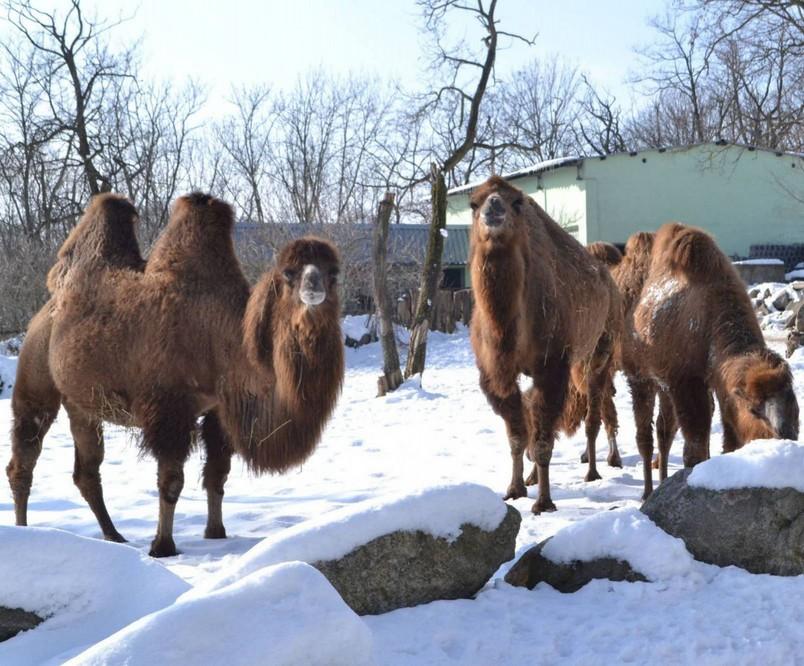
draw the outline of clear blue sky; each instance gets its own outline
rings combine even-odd
[[[138,3],[121,0],[84,0],[93,3],[104,14],[136,14],[132,20],[115,31],[116,39],[124,40],[142,36],[145,75],[181,81],[191,76],[207,86],[213,107],[227,96],[232,84],[263,82],[287,88],[304,72],[318,65],[338,73],[363,72],[397,79],[410,88],[427,72],[418,12],[412,0],[230,0],[223,2],[179,0],[142,0]],[[527,34],[539,33],[534,48],[515,47],[498,55],[498,70],[501,75],[533,58],[557,52],[627,101],[628,89],[622,81],[635,64],[633,46],[651,41],[652,33],[646,26],[647,18],[663,10],[664,0],[498,0],[503,28]],[[466,24],[454,28],[472,35]],[[35,5],[45,8],[49,3],[38,0]]]

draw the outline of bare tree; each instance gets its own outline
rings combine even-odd
[[[581,153],[585,154],[590,150],[596,154],[602,156],[627,150],[622,117],[622,111],[613,95],[598,92],[584,74],[582,78],[587,94],[579,101],[579,110],[573,130]]]
[[[404,377],[422,373],[425,369],[427,337],[430,323],[431,311],[440,278],[446,220],[447,179],[476,143],[482,104],[493,72],[500,38],[508,38],[533,43],[521,36],[500,30],[496,16],[497,0],[479,0],[475,3],[465,4],[459,0],[419,0],[427,30],[433,38],[436,65],[448,77],[431,95],[426,107],[435,141],[431,162],[425,178],[430,184],[431,213],[430,230],[420,286],[413,319],[409,352]],[[457,15],[468,17],[480,26],[483,48],[473,53],[459,47],[446,47],[445,42],[445,26],[447,21]]]

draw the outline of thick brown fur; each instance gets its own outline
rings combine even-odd
[[[666,387],[685,440],[684,465],[690,467],[709,457],[709,437],[712,412],[709,391],[714,390],[720,403],[724,429],[724,450],[733,450],[758,437],[796,438],[798,434],[798,409],[789,368],[779,356],[767,348],[743,284],[732,265],[710,236],[701,230],[671,222],[660,228],[656,235],[649,271],[634,313],[635,350],[653,377]]]
[[[507,498],[526,496],[522,456],[524,449],[536,464],[528,482],[539,482],[539,497],[532,511],[555,510],[549,491],[549,465],[555,436],[564,408],[571,367],[576,366],[581,376],[591,378],[586,393],[590,397],[587,413],[587,438],[592,454],[600,420],[599,395],[613,355],[612,332],[619,332],[620,306],[618,291],[604,266],[590,256],[581,245],[549,217],[533,200],[499,177],[493,177],[476,190],[470,199],[473,210],[470,261],[476,308],[472,318],[471,339],[480,373],[480,385],[495,412],[506,422],[513,467]],[[521,372],[533,378],[533,387],[521,396],[516,379]],[[599,478],[591,455],[587,479]]]
[[[619,249],[613,244],[601,241],[596,241],[587,245],[587,251],[594,257],[610,268],[619,264],[622,260],[623,256]]]
[[[204,477],[211,507],[206,536],[225,536],[219,505],[233,450],[243,456],[254,472],[282,471],[303,461],[313,451],[341,388],[343,364],[336,279],[339,257],[330,243],[310,238],[295,241],[280,254],[276,268],[266,274],[252,293],[243,276],[232,245],[233,212],[227,204],[207,195],[194,194],[180,198],[144,269],[133,261],[107,260],[116,257],[134,257],[129,236],[121,231],[116,207],[95,199],[63,248],[51,302],[33,320],[21,354],[13,403],[15,423],[14,449],[8,471],[18,508],[17,523],[25,525],[25,510],[36,452],[61,400],[67,410],[76,442],[76,482],[92,507],[107,538],[120,540],[103,503],[98,468],[103,455],[102,420],[142,428],[143,446],[157,458],[161,519],[151,551],[155,556],[176,554],[172,533],[173,511],[183,484],[183,464],[188,456],[197,417],[205,414],[203,436],[208,449]],[[302,260],[316,267],[326,297],[320,305],[308,306],[300,300]],[[262,356],[253,354],[256,346],[270,351]]]

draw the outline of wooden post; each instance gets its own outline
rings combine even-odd
[[[373,253],[374,275],[374,299],[377,307],[379,326],[379,335],[383,352],[383,375],[378,378],[378,396],[384,395],[388,392],[395,390],[403,382],[393,326],[392,309],[387,283],[386,259],[387,251],[387,241],[390,217],[394,206],[394,193],[386,192],[383,200],[379,203],[374,234]]]
[[[433,303],[440,280],[444,238],[442,234],[446,226],[447,200],[447,191],[444,172],[434,163],[431,168],[432,214],[426,255],[423,267],[421,284],[411,327],[410,344],[405,373],[405,379],[423,372],[425,367],[427,336],[432,315]]]

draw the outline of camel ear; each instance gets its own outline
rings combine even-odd
[[[783,365],[776,367],[765,367],[753,369],[749,369],[745,382],[745,392],[748,399],[755,404],[760,404],[765,402],[769,397],[781,393],[785,388],[788,382],[788,375],[786,367]]]
[[[244,339],[244,345],[247,357],[252,364],[269,372],[273,373],[273,328],[272,324],[275,307],[281,288],[278,276],[273,272],[265,274],[253,289],[247,304],[243,327]]]

